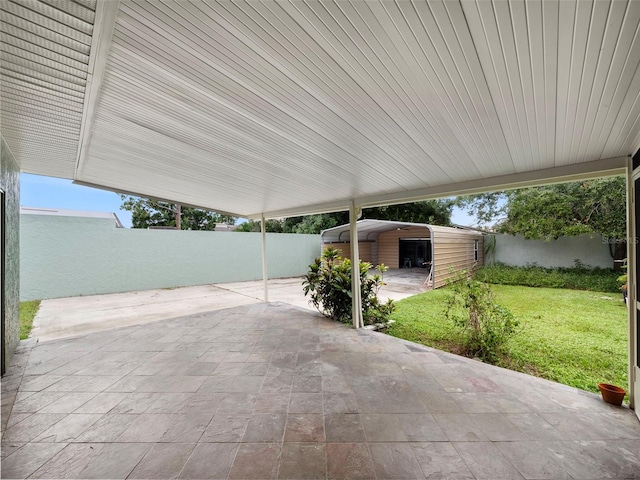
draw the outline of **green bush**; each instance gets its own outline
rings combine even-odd
[[[530,265],[523,267],[510,266],[498,263],[484,266],[477,271],[475,275],[477,280],[487,283],[509,285],[517,285],[535,287],[560,288],[606,292],[620,292],[620,285],[617,279],[619,275],[611,269],[597,268],[588,267],[576,262],[576,266],[569,268],[545,268],[535,265]]]
[[[511,311],[496,302],[495,297],[489,285],[473,278],[465,270],[457,273],[450,285],[450,293],[446,305],[446,316],[462,331],[464,339],[463,347],[467,355],[476,356],[489,363],[497,363],[501,360],[502,346],[516,333],[519,323],[515,318]]]
[[[327,317],[345,323],[352,323],[351,260],[339,257],[340,250],[329,248],[323,252],[322,257],[316,258],[314,263],[309,266],[309,270],[303,282],[305,296],[309,295],[311,304]],[[373,266],[367,262],[359,262],[363,318],[365,325],[387,322],[395,307],[394,301],[390,300],[382,304],[377,297],[378,291],[384,284],[382,274],[388,269],[383,265],[379,265],[375,268],[380,271],[380,275],[369,275],[368,272]]]

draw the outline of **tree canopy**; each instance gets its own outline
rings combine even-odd
[[[458,197],[455,203],[475,216],[479,225],[485,226],[492,225],[497,232],[523,236],[528,239],[539,239],[550,240],[565,236],[598,233],[611,239],[619,240],[626,238],[626,190],[624,176],[564,183],[507,191],[495,192],[472,196]]]
[[[348,222],[348,213],[344,212],[336,212],[332,213],[294,217],[282,219],[269,219],[265,221],[265,228],[266,232],[283,233],[314,234],[320,233],[323,230]],[[259,221],[250,220],[239,225],[236,230],[242,232],[257,232],[261,231],[261,226]]]
[[[452,201],[446,200],[429,200],[427,201],[364,209],[361,218],[374,219],[443,225],[450,225],[451,216],[453,205]],[[267,232],[286,233],[317,234],[323,230],[348,223],[349,219],[348,211],[293,217],[282,219],[270,219],[265,222],[265,228]],[[260,222],[250,220],[238,226],[237,231],[260,232]]]
[[[430,200],[405,204],[399,204],[365,209],[361,218],[417,223],[421,223],[445,226],[451,225],[451,217],[453,206],[453,201],[445,199]]]
[[[225,223],[232,224],[236,221],[234,217],[202,209],[187,207],[182,207],[177,204],[121,195],[122,203],[120,209],[132,212],[132,228],[164,227],[176,227],[178,219],[182,230],[214,230],[216,223]]]

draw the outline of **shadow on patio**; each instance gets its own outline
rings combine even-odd
[[[456,356],[370,331],[357,331],[292,305],[257,303],[65,339],[22,343],[2,384],[3,425],[2,478],[289,478],[328,478],[571,479],[632,478],[640,473],[640,424],[629,409],[611,407],[592,394]]]

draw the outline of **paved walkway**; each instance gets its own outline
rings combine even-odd
[[[46,342],[23,341],[2,384],[3,425],[1,478],[84,478],[349,479],[585,479],[634,478],[640,474],[640,425],[632,411],[607,405],[596,395],[413,344],[375,332],[359,331],[325,319],[316,313],[285,304],[252,304]]]
[[[243,282],[130,292],[43,300],[35,320],[31,336],[41,341],[45,341],[174,318],[185,314],[206,312],[262,302],[264,293],[262,281]],[[425,278],[424,270],[403,269],[387,272],[388,283],[380,292],[380,298],[384,300],[390,298],[397,300],[419,293],[424,290],[421,286]],[[281,302],[316,311],[308,302],[308,298],[304,296],[302,286],[303,277],[269,280],[269,300]]]

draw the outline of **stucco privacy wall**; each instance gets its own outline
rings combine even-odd
[[[4,258],[4,281],[1,287],[4,294],[4,302],[2,306],[4,310],[5,336],[2,352],[6,366],[10,365],[10,359],[19,341],[19,285],[20,272],[19,218],[19,205],[20,201],[19,188],[19,167],[3,138],[0,134],[0,190],[4,191],[5,201],[5,220],[2,226],[5,241],[2,247],[2,254]]]
[[[609,247],[606,241],[599,235],[584,235],[573,237],[563,237],[548,242],[541,240],[528,240],[521,236],[504,235],[500,234],[496,236],[495,262],[518,266],[525,266],[529,264],[536,264],[543,267],[569,267],[574,266],[576,258],[584,264],[594,267],[612,268],[613,260],[609,252]],[[487,264],[492,260],[492,254],[487,257]]]
[[[23,214],[21,218],[21,300],[41,299],[228,282],[262,279],[261,233],[185,231],[129,229],[116,228],[113,219]],[[270,279],[303,275],[320,251],[320,235],[267,234],[268,272]]]

